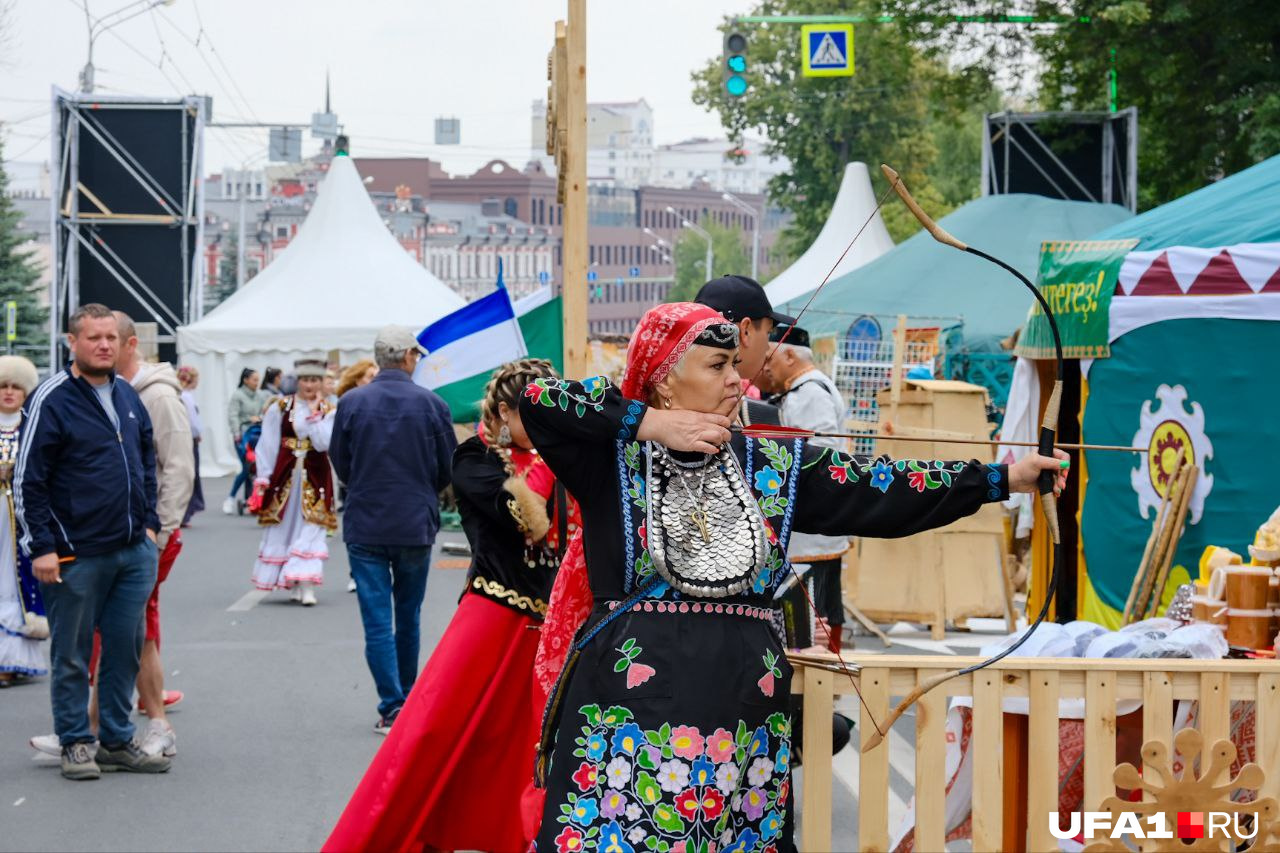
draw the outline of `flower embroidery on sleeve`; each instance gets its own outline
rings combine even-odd
[[[884,460],[879,458],[869,470],[872,486],[883,493],[887,492],[893,481],[893,467]]]
[[[540,378],[535,380],[526,387],[524,395],[539,405],[550,408],[557,408],[566,412],[573,403],[575,416],[582,418],[589,408],[596,412],[602,412],[604,408],[603,401],[608,382],[604,377],[594,377],[577,384],[583,393],[576,393],[573,389],[573,384],[566,380],[551,378]]]

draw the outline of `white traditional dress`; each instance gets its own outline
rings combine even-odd
[[[37,585],[31,571],[29,562],[18,550],[11,482],[10,478],[13,465],[16,461],[20,432],[21,412],[8,415],[0,414],[0,530],[0,672],[29,676],[46,675],[48,670],[37,638],[48,636],[47,625]]]
[[[321,584],[323,580],[323,564],[328,557],[327,532],[336,528],[332,474],[327,453],[332,431],[335,409],[321,398],[309,405],[294,394],[272,401],[263,415],[261,436],[256,448],[257,484],[266,488],[258,515],[259,525],[266,527],[253,572],[253,584],[260,589],[292,588],[300,583]]]

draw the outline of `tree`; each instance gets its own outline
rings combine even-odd
[[[920,43],[940,54],[970,58],[970,67],[1017,82],[1022,69],[1041,67],[1037,85],[1030,87],[1040,107],[1047,110],[1107,110],[1113,48],[1118,107],[1137,106],[1141,140],[1138,149],[1139,207],[1160,205],[1280,152],[1280,5],[1268,0],[1028,0],[1021,8],[1042,18],[1055,15],[1068,22],[1053,26],[982,27],[938,24],[943,16],[988,11],[972,0],[898,0],[892,4],[898,14],[930,16],[934,23],[920,26]]]
[[[669,292],[667,302],[691,301],[704,283],[713,277],[730,274],[750,275],[750,253],[743,241],[743,233],[706,219],[700,226],[712,236],[713,257],[711,273],[706,270],[706,241],[690,229],[685,229],[676,241],[674,249],[676,272],[676,283]]]
[[[22,248],[31,238],[19,228],[22,216],[9,197],[7,172],[3,169],[3,142],[0,140],[0,306],[11,300],[17,302],[17,347],[41,348],[48,345],[48,309],[40,306],[40,298],[43,288],[39,280],[42,270],[31,251]]]
[[[237,290],[237,273],[238,237],[235,231],[229,231],[223,234],[220,241],[220,252],[216,282],[207,288],[205,311],[210,310],[218,305]]]
[[[876,167],[883,162],[893,164],[926,210],[937,217],[978,193],[978,119],[953,104],[984,100],[991,89],[980,68],[957,78],[911,43],[903,28],[893,23],[879,23],[855,30],[856,76],[849,78],[806,78],[801,76],[800,29],[793,25],[753,25],[748,31],[748,94],[737,99],[724,94],[719,56],[694,73],[694,101],[716,111],[731,137],[740,141],[747,133],[762,132],[767,140],[767,154],[786,156],[791,170],[770,180],[769,197],[794,215],[782,238],[784,254],[795,258],[814,240],[830,213],[845,165],[858,159],[870,164],[877,193],[887,188]],[[878,13],[871,3],[842,0],[759,0],[752,15]],[[973,161],[973,175],[948,182],[945,195],[932,179],[935,167],[954,168],[953,161],[939,162],[940,140],[950,153],[957,144],[965,148],[957,157]],[[882,213],[892,236],[900,240],[919,228],[908,212],[886,203]],[[974,124],[973,131],[956,133],[961,118]],[[722,31],[740,28],[726,21]]]

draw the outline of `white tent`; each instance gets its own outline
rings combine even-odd
[[[390,234],[376,210],[350,157],[334,156],[313,207],[295,238],[274,262],[200,321],[178,329],[177,344],[181,362],[198,368],[201,380],[197,393],[204,430],[201,445],[202,474],[216,477],[239,469],[226,418],[227,405],[242,368],[282,367],[288,374],[295,359],[339,351],[343,365],[370,355],[377,330],[388,323],[399,323],[417,330],[462,306],[465,301],[418,263]]]
[[[894,246],[878,210],[866,163],[856,162],[847,164],[833,207],[819,235],[801,257],[766,285],[766,292],[775,307],[817,288],[831,272],[830,278],[835,279],[879,257]],[[832,267],[865,222],[866,228],[832,273]]]

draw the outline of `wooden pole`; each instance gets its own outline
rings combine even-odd
[[[562,234],[563,256],[563,273],[564,371],[568,378],[584,378],[588,369],[587,352],[588,257],[586,43],[586,0],[568,0],[568,17],[565,42],[566,78],[564,111],[564,193]]]

